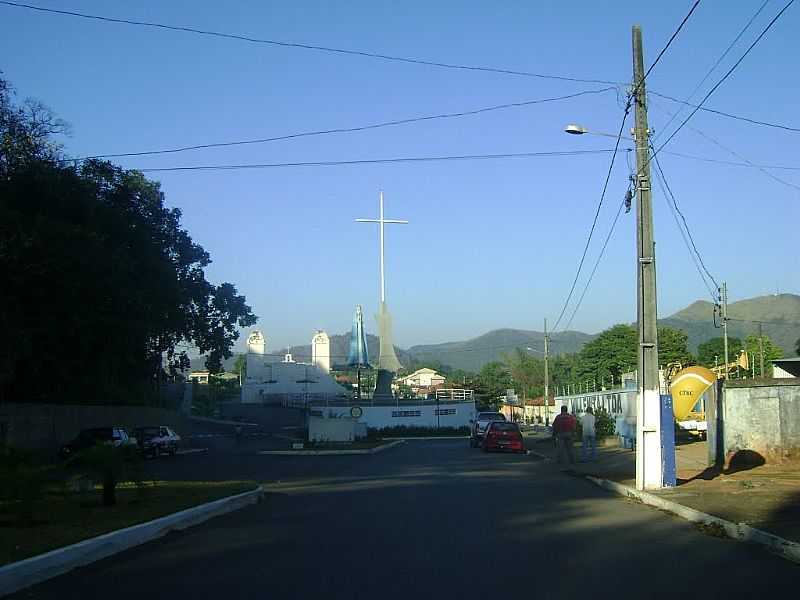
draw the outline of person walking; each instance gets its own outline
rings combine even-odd
[[[575,463],[573,449],[574,435],[577,425],[577,421],[575,417],[568,412],[567,406],[561,406],[561,413],[555,417],[552,426],[552,431],[558,447],[558,463],[563,464],[567,463],[571,464]]]
[[[587,462],[587,455],[591,450],[591,461],[596,460],[596,439],[595,418],[592,407],[587,407],[585,414],[581,417],[582,435],[581,462]]]

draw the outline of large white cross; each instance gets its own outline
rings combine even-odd
[[[384,200],[383,193],[381,190],[380,195],[380,215],[379,219],[356,219],[356,222],[369,223],[380,223],[380,269],[381,291],[381,303],[385,303],[385,276],[384,253],[384,224],[408,224],[408,221],[404,220],[390,220],[384,218]]]

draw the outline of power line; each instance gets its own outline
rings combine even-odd
[[[687,104],[693,97],[728,54],[735,45],[766,6],[770,0],[765,0],[758,10],[754,13],[746,24],[714,64],[686,98]],[[663,130],[667,130],[672,121],[681,113],[680,109],[671,115],[671,117],[663,127]]]
[[[599,150],[583,150],[561,151],[470,155],[411,157],[400,157],[377,159],[344,160],[330,161],[314,161],[275,163],[247,164],[217,165],[202,165],[178,167],[145,168],[137,169],[142,172],[172,172],[195,171],[230,170],[258,169],[292,167],[308,167],[400,163],[409,163],[443,161],[478,160],[569,156],[575,156],[610,153],[616,153],[616,149],[601,149]]]
[[[617,89],[614,87],[607,87],[597,90],[585,90],[577,93],[561,96],[509,103],[479,108],[473,110],[438,114],[407,118],[345,128],[336,128],[296,133],[273,137],[203,144],[153,150],[110,154],[100,154],[72,159],[67,161],[141,156],[176,153],[193,150],[265,143],[306,137],[355,132],[433,120],[454,118],[475,115],[494,111],[528,106],[544,103],[565,100],[591,94],[598,94]]]
[[[790,0],[776,15],[768,24],[742,55],[717,83],[711,88],[698,105],[677,128],[672,133],[664,143],[654,152],[653,157],[655,157],[661,149],[665,147],[696,113],[708,99],[735,70],[758,43],[777,21],[794,2],[796,0]]]
[[[702,256],[697,248],[686,219],[679,207],[676,199],[669,185],[662,168],[658,159],[654,153],[655,164],[657,172],[675,209],[680,216],[692,247],[702,269],[717,289],[721,288],[704,263]],[[709,291],[713,299],[716,300],[712,287]]]
[[[800,171],[800,166],[772,165],[766,165],[747,162],[739,162],[726,160],[716,159],[672,151],[662,150],[660,153],[699,161],[734,166],[762,169],[789,170],[790,171]],[[699,133],[699,130],[694,129]]]
[[[727,147],[714,138],[695,127],[689,125],[688,128],[694,132],[712,143],[718,147],[743,161],[742,163],[737,163],[730,161],[715,161],[712,159],[705,159],[698,157],[694,157],[703,160],[707,160],[713,162],[722,162],[725,164],[729,164],[741,166],[748,166],[756,169],[781,184],[795,189],[800,190],[800,186],[787,181],[780,178],[766,170],[768,168],[780,168],[778,167],[771,167],[754,163],[745,157],[730,148]],[[654,105],[673,117],[678,113],[672,113],[664,109],[656,103]]]
[[[622,136],[622,134],[632,101],[632,96],[629,96],[624,110],[610,163],[603,187],[601,195],[580,261],[573,281],[571,287],[558,318],[555,323],[552,331],[556,331],[564,315],[573,294],[583,266],[605,196]]]
[[[568,330],[571,325],[576,314],[582,304],[584,298],[590,286],[596,271],[601,261],[609,241],[612,236],[623,208],[626,204],[626,200],[623,200],[620,205],[598,256],[592,270],[579,299],[567,323],[564,328],[564,331]]]
[[[439,62],[430,60],[390,55],[366,51],[345,49],[295,42],[289,42],[202,29],[186,26],[176,26],[153,22],[109,17],[100,15],[48,8],[29,4],[0,0],[0,4],[42,12],[99,21],[160,29],[235,40],[253,43],[347,55],[364,57],[382,60],[451,69],[485,72],[572,82],[618,85],[626,85],[625,83],[605,80],[580,78],[491,67]]]
[[[664,199],[674,219],[688,252],[703,283],[712,299],[712,302],[717,303],[717,297],[715,293],[715,289],[709,281],[701,266],[697,256],[693,250],[687,236],[687,232],[681,224],[675,204],[671,203],[667,188],[666,182],[663,178],[660,169],[656,169],[656,178],[662,190]]]
[[[778,123],[770,122],[756,119],[714,109],[708,107],[690,103],[668,95],[650,90],[647,94],[656,96],[673,102],[691,107],[700,110],[728,118],[762,126],[779,129],[792,132],[800,132],[800,128]]]
[[[742,319],[738,318],[728,317],[728,321],[744,322],[751,323],[755,323],[759,324],[780,326],[789,325],[800,325],[800,322],[796,321],[770,321],[747,319]]]
[[[646,71],[641,81],[635,89],[632,95],[635,96],[639,89],[644,83],[650,73],[670,46],[699,4],[701,0],[696,0],[687,14],[681,22],[666,44],[659,53],[654,61]]]

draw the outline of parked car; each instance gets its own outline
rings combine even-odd
[[[496,412],[480,412],[472,423],[472,430],[470,440],[470,447],[474,448],[480,446],[485,432],[488,426],[491,422],[500,421],[505,422],[506,418],[503,414]]]
[[[493,450],[507,450],[519,453],[525,452],[523,437],[519,427],[516,423],[500,421],[494,421],[489,424],[484,436],[482,447],[484,453]]]
[[[135,443],[124,428],[118,427],[101,427],[82,430],[76,438],[70,442],[62,446],[59,451],[59,456],[65,459],[81,451],[99,444],[107,444],[115,446],[121,446]]]
[[[170,428],[166,426],[150,426],[148,427],[139,427],[134,430],[140,452],[145,456],[151,456],[156,457],[162,454],[176,455],[181,437]]]

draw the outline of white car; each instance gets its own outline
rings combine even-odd
[[[470,447],[475,448],[480,446],[484,435],[489,424],[496,421],[507,421],[503,414],[496,412],[480,412],[473,421],[471,419],[472,427],[472,431],[470,439]]]
[[[141,427],[134,430],[140,451],[145,456],[151,456],[155,457],[161,454],[166,454],[173,455],[177,454],[179,444],[181,439],[179,435],[170,428],[166,426],[153,426],[149,427]]]

